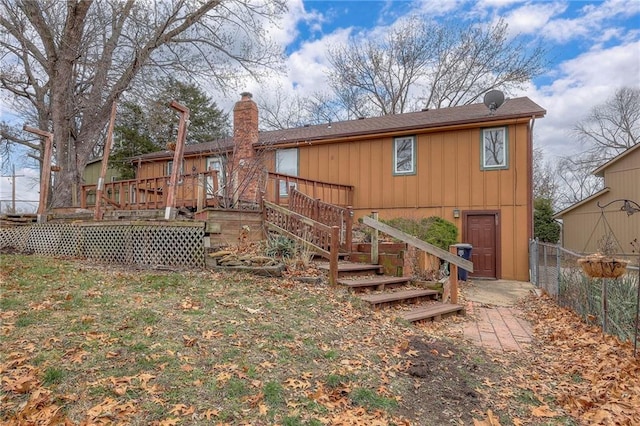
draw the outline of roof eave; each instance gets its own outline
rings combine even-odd
[[[580,201],[553,215],[553,219],[558,219],[562,218],[562,216],[571,211],[595,199],[596,199],[610,191],[610,187],[605,187],[605,188]]]

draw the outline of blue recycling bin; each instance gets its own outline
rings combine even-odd
[[[467,243],[461,243],[453,245],[456,247],[457,255],[467,260],[471,260],[471,255],[472,245]],[[458,280],[467,281],[468,277],[468,271],[458,267]]]

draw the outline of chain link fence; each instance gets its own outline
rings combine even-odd
[[[542,289],[556,300],[559,305],[571,309],[579,315],[588,323],[601,326],[605,333],[615,335],[624,341],[629,341],[637,347],[640,328],[637,320],[640,313],[638,285],[640,280],[638,265],[628,265],[626,274],[617,279],[591,278],[585,275],[577,260],[583,256],[565,249],[559,246],[530,240],[530,262],[531,280],[538,288]]]
[[[205,268],[204,223],[198,222],[172,223],[153,222],[117,223],[53,223],[37,224],[0,229],[0,250],[11,249],[22,252],[53,256],[76,257],[101,262],[152,267]]]

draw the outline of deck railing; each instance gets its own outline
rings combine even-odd
[[[337,226],[340,231],[340,242],[341,250],[347,252],[351,252],[352,239],[353,211],[350,205],[345,208],[325,202],[319,199],[315,199],[301,192],[292,187],[289,192],[289,198],[288,209],[328,226]]]
[[[170,176],[153,177],[153,178],[124,180],[105,183],[103,190],[103,200],[110,205],[120,210],[136,210],[159,209],[165,208],[168,193],[166,189],[169,185]],[[205,172],[197,174],[186,174],[181,176],[179,182],[176,193],[177,207],[188,207],[200,209],[209,206],[218,206],[218,182],[216,169]],[[81,208],[87,208],[95,206],[97,185],[83,185],[81,195]]]
[[[329,281],[331,285],[335,285],[337,281],[338,265],[338,256],[340,244],[339,233],[339,228],[336,226],[329,226],[311,219],[300,214],[265,200],[263,200],[263,217],[265,226],[269,230],[275,231],[292,239],[325,258],[329,260],[330,267],[329,276]]]
[[[315,180],[279,173],[269,172],[268,177],[266,196],[267,200],[279,205],[288,204],[289,200],[289,194],[291,186],[315,199],[322,199],[324,202],[344,207],[353,205],[353,197],[354,187],[350,185],[345,185]]]

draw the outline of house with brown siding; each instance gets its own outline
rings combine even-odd
[[[619,254],[631,256],[633,248],[630,243],[636,237],[640,242],[640,212],[630,215],[621,209],[624,205],[623,201],[615,200],[629,200],[640,204],[640,143],[623,152],[595,170],[592,174],[604,178],[604,188],[591,196],[571,206],[556,214],[553,218],[562,219],[563,224],[562,239],[563,247],[579,253],[592,253],[598,251],[598,243],[609,229],[617,241],[616,245]],[[599,207],[608,205],[603,209]]]
[[[234,109],[234,137],[224,140],[185,146],[183,173],[219,169],[218,188],[243,188],[233,192],[238,199],[257,203],[260,197],[286,199],[288,185],[293,184],[308,195],[338,204],[351,204],[357,218],[377,211],[382,219],[397,217],[418,218],[438,216],[457,224],[462,241],[472,244],[473,277],[528,280],[528,241],[532,234],[532,135],[535,120],[544,116],[547,111],[526,97],[509,99],[497,110],[491,111],[483,104],[477,104],[271,131],[258,131],[258,109],[250,94],[244,93]],[[173,152],[165,151],[136,158],[138,178],[168,175],[172,168]],[[269,179],[267,172],[299,178],[286,181]],[[349,188],[349,196],[342,200],[334,198],[343,188]],[[321,185],[325,192],[315,192]]]

